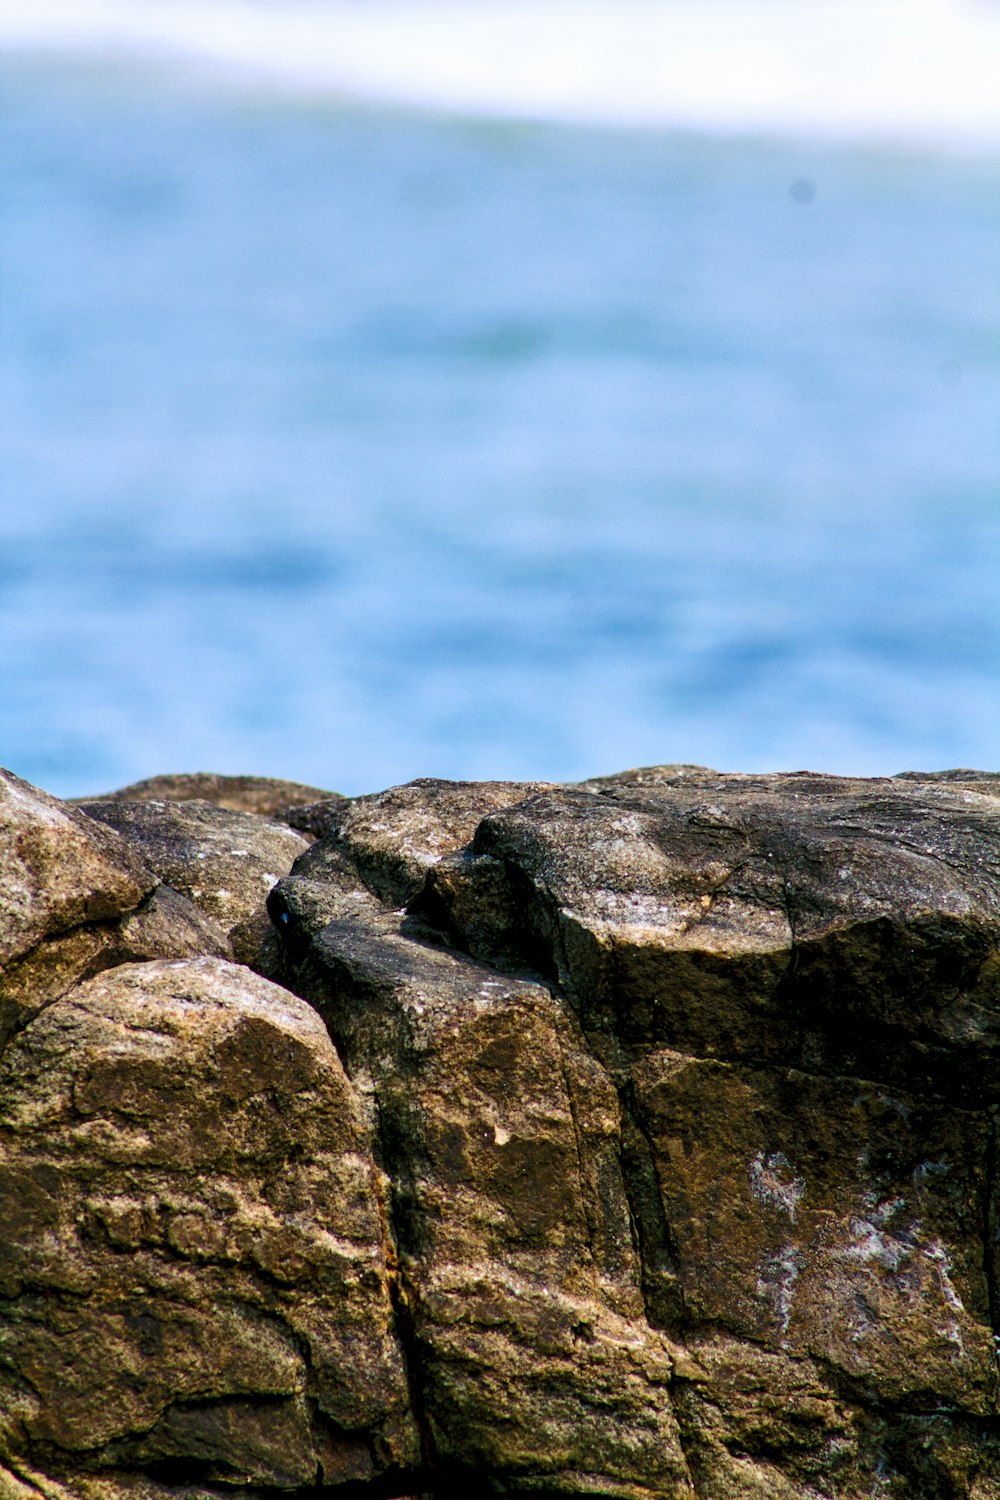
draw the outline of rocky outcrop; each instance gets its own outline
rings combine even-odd
[[[752,777],[671,765],[568,786],[420,781],[367,798],[314,798],[312,845],[262,815],[178,795],[99,799],[71,810],[11,777],[1,783],[0,945],[9,1020],[0,1072],[0,1495],[75,1500],[192,1500],[225,1495],[590,1495],[632,1500],[990,1499],[1000,1496],[1000,1194],[996,1183],[1000,1048],[1000,777],[967,771],[863,780],[804,775]],[[46,961],[90,942],[88,959]]]

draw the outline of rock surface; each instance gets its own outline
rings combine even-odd
[[[28,1447],[55,1478],[75,1460],[86,1468],[132,1468],[195,1458],[209,1478],[280,1487],[367,1478],[382,1467],[414,1460],[417,1452],[402,1355],[393,1328],[379,1185],[354,1095],[320,1019],[304,1002],[240,967],[213,958],[124,966],[82,984],[44,1011],[8,1048],[0,1074],[0,1442],[16,1452]]]
[[[1000,1192],[1000,777],[966,770],[875,779],[723,775],[701,767],[664,765],[573,786],[422,781],[362,799],[318,798],[306,841],[252,813],[167,794],[69,809],[11,777],[0,782],[0,995],[13,996],[0,1071],[0,1496],[8,1500],[192,1500],[322,1492],[351,1497],[587,1494],[629,1500],[863,1500],[996,1500],[1000,1495]],[[268,885],[269,937],[258,908]]]
[[[161,883],[140,852],[112,830],[0,770],[0,1056],[9,1039],[39,1011],[82,979],[108,968],[134,960],[205,955],[228,956],[231,948],[223,931],[184,896]]]
[[[308,846],[307,839],[287,826],[247,813],[199,800],[111,800],[79,801],[79,809],[114,829],[135,848],[166,884],[179,891],[219,926],[221,941],[230,943],[236,958],[252,964],[259,955],[269,929],[263,904],[270,889]]]
[[[304,784],[274,778],[222,775],[211,773],[189,773],[152,776],[90,801],[201,801],[234,811],[245,812],[286,821],[285,814],[295,809],[324,800],[347,801],[337,794]]]

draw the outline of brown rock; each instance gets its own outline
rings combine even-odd
[[[579,790],[556,790],[484,818],[469,849],[441,859],[411,907],[451,941],[507,970],[534,968],[567,996],[591,1050],[617,1082],[622,1109],[622,1163],[640,1247],[648,1319],[688,1349],[702,1376],[676,1384],[676,1407],[694,1482],[704,1495],[1000,1495],[997,1446],[998,1202],[996,1098],[1000,1079],[1000,813],[990,785],[969,777],[865,782],[800,774],[777,777],[722,776],[692,768],[654,768]],[[729,1340],[727,1360],[706,1357],[705,1329]]]
[[[394,1182],[393,1214],[423,1413],[436,1464],[461,1463],[517,1490],[553,1487],[644,1500],[692,1493],[670,1400],[676,1352],[668,1339],[646,1323],[620,1163],[620,1117],[614,1088],[589,1055],[570,1016],[542,985],[510,979],[407,935],[398,918],[368,898],[293,876],[279,884],[269,904],[291,952],[299,955],[293,982],[321,1008],[358,1087],[374,1096],[382,1162]]]
[[[638,1118],[652,1149],[663,1212],[671,1228],[677,1257],[674,1276],[666,1279],[664,1313],[692,1324],[725,1328],[754,1344],[821,1361],[875,1401],[900,1405],[931,1402],[986,1415],[993,1411],[998,1386],[990,1314],[990,1280],[983,1256],[984,1165],[990,1153],[992,1125],[986,1112],[957,1111],[937,1098],[900,1097],[862,1079],[818,1077],[790,1070],[763,1070],[658,1051],[634,1068],[633,1086]]]
[[[240,943],[242,961],[253,962],[254,940],[262,937],[266,929],[262,906],[269,890],[308,846],[306,840],[283,824],[270,822],[260,817],[197,801],[113,801],[79,803],[90,816],[109,825],[134,846],[165,883],[184,894]]]
[[[310,879],[320,879],[348,885],[363,884],[390,907],[400,908],[418,892],[429,869],[445,854],[469,842],[482,817],[549,789],[547,783],[457,782],[426,778],[346,803],[330,819],[318,844],[297,864],[295,873]]]
[[[216,960],[126,967],[74,989],[20,1031],[0,1071],[0,1484],[61,1500],[202,1500],[353,1480],[377,1493],[597,1495],[625,1500],[999,1500],[1000,1192],[1000,807],[990,775],[963,771],[867,781],[811,775],[731,776],[692,766],[659,766],[596,779],[577,788],[422,781],[344,806],[332,798],[306,811],[319,838],[269,894],[270,928],[250,899],[228,929],[237,954],[277,975],[322,1014],[346,1067],[295,997]],[[176,802],[167,820],[150,804],[113,814],[173,849],[175,882],[223,890],[223,809]],[[34,985],[45,987],[40,944],[79,942],[103,922],[119,945],[150,909],[185,900],[160,891],[129,908],[33,942]]]
[[[0,966],[21,958],[44,939],[68,932],[85,924],[117,918],[134,909],[158,882],[140,853],[118,835],[6,771],[0,769]]]
[[[9,1048],[0,1075],[0,1448],[58,1478],[71,1466],[128,1470],[176,1459],[197,1463],[206,1478],[282,1486],[360,1479],[415,1456],[404,1369],[393,1334],[386,1246],[379,1217],[380,1190],[355,1098],[319,1018],[302,1001],[233,964],[202,960],[125,966],[82,985],[37,1017]]]
[[[731,776],[585,792],[559,789],[483,819],[469,852],[446,858],[433,870],[419,906],[474,953],[503,962],[526,960],[564,985],[586,1026],[635,1052],[659,1045],[700,1055],[871,1075],[874,1055],[882,1081],[955,1090],[972,1100],[1000,1084],[1000,811],[994,798],[965,787],[801,775],[767,777]]]
[[[334,825],[351,799],[337,795],[311,803],[284,809],[279,820],[293,828],[308,840],[313,841],[324,836]]]
[[[286,821],[284,815],[287,811],[324,800],[345,801],[337,794],[296,782],[271,778],[207,773],[157,775],[95,798],[77,799],[80,803],[96,801],[202,801],[227,809]]]
[[[225,932],[182,896],[161,885],[136,848],[103,824],[29,786],[7,772],[0,772],[0,1054],[12,1035],[43,1007],[82,979],[120,963],[144,958],[193,956],[200,953],[229,955]]]
[[[38,1012],[82,980],[120,964],[160,958],[184,958],[201,956],[232,957],[231,945],[221,927],[185,897],[165,885],[159,885],[135,910],[118,920],[86,924],[61,935],[48,938],[0,972],[0,1054],[10,1038]]]

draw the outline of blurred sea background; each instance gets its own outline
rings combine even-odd
[[[0,0],[0,762],[62,796],[101,791],[158,771],[209,770],[286,776],[354,793],[423,775],[571,779],[657,761],[696,761],[727,769],[815,769],[866,774],[1000,762],[1000,9],[995,0],[505,0],[205,0]]]

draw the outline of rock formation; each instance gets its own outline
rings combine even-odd
[[[359,799],[257,778],[164,777],[71,807],[0,772],[0,1500],[220,1500],[224,1497],[578,1495],[633,1500],[996,1500],[1000,1495],[1000,1192],[996,1183],[1000,1078],[1000,777],[968,771],[861,780],[810,775],[739,776],[675,765],[622,773],[578,786],[422,781]]]

